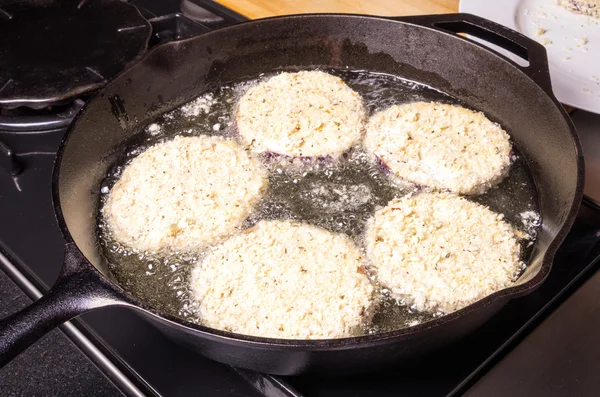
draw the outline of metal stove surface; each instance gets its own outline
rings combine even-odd
[[[72,97],[93,91],[103,86],[129,63],[146,51],[151,28],[148,22],[136,8],[124,2],[112,0],[80,1],[45,0],[44,2],[20,1],[2,2],[0,10],[1,19],[0,28],[0,105],[4,108],[14,108],[25,105],[40,110],[48,105],[72,101]]]
[[[600,114],[594,114],[589,112],[576,110],[571,115],[572,119],[575,124],[584,148],[584,154],[586,165],[586,173],[584,194],[593,202],[600,207]]]
[[[379,373],[359,376],[323,379],[316,377],[277,378],[234,369],[191,353],[172,342],[130,310],[115,308],[105,309],[90,313],[50,334],[22,356],[0,370],[0,389],[6,395],[46,395],[51,392],[63,395],[153,395],[170,396],[199,395],[222,396],[387,396],[449,395],[463,391],[491,367],[578,285],[578,281],[595,269],[600,250],[600,212],[592,205],[584,205],[575,225],[558,254],[550,276],[540,289],[527,297],[511,302],[495,317],[476,332],[450,347],[411,365]],[[36,124],[36,127],[0,128],[0,140],[7,168],[22,171],[17,176],[0,168],[0,267],[4,272],[0,272],[0,314],[5,315],[26,304],[27,299],[14,287],[16,283],[34,300],[51,286],[58,274],[63,259],[63,242],[53,214],[50,189],[52,164],[56,150],[68,123],[61,122],[61,128],[49,129],[47,123]],[[174,1],[139,0],[134,2],[140,6],[145,16],[154,19],[155,41],[169,40],[198,27],[197,33],[231,22],[231,14],[210,8],[201,8],[202,2],[184,0],[181,5]],[[210,21],[199,25],[171,13],[185,9],[193,13],[195,21]],[[169,18],[178,22],[174,25],[167,22]]]
[[[466,386],[482,372],[496,357],[509,349],[508,344],[534,326],[537,319],[547,313],[576,280],[592,267],[599,254],[600,212],[586,204],[582,209],[574,228],[558,254],[552,273],[540,289],[528,297],[511,302],[495,317],[479,330],[453,346],[409,367],[356,377],[321,379],[315,377],[273,378],[235,370],[186,351],[169,340],[131,311],[116,308],[106,309],[84,315],[80,319],[82,331],[99,345],[101,351],[116,365],[116,371],[99,364],[108,376],[128,394],[151,393],[167,396],[195,394],[253,396],[258,395],[248,381],[262,387],[266,395],[344,396],[350,393],[356,396],[447,395]],[[52,162],[64,128],[45,132],[29,133],[0,132],[0,140],[13,148],[23,168],[22,173],[15,177],[6,172],[0,172],[0,265],[14,277],[12,266],[30,278],[35,286],[44,291],[53,283],[61,266],[63,255],[63,242],[54,218],[50,194]],[[0,387],[16,373],[11,363],[0,371]],[[70,365],[73,357],[65,352],[57,365]],[[131,385],[122,385],[116,374],[120,372],[130,379]],[[30,366],[38,364],[35,355],[30,355]],[[285,390],[286,384],[297,390]],[[60,336],[56,331],[50,338]]]

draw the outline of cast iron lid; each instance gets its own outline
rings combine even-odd
[[[37,109],[67,102],[80,95],[100,88],[128,64],[146,51],[152,27],[136,8],[118,0],[11,0],[0,3],[0,107],[11,109],[23,105]]]

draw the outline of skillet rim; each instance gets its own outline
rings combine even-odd
[[[417,325],[386,332],[345,338],[329,339],[283,339],[259,337],[224,331],[197,324],[193,324],[171,315],[161,313],[133,296],[103,274],[86,258],[85,263],[107,281],[125,305],[152,316],[156,320],[208,339],[216,339],[223,342],[238,343],[250,346],[275,349],[280,348],[305,351],[340,350],[386,344],[390,342],[405,339],[411,336],[452,322],[488,306],[529,294],[543,283],[550,272],[555,254],[573,225],[583,198],[584,178],[584,163],[582,146],[573,124],[565,110],[555,96],[537,82],[522,68],[501,54],[471,39],[440,29],[411,20],[412,16],[402,17],[391,17],[356,14],[330,13],[313,13],[278,16],[253,20],[220,28],[189,38],[161,44],[148,51],[116,76],[87,102],[71,123],[61,142],[55,159],[52,176],[52,196],[55,215],[66,244],[71,243],[81,252],[71,235],[62,212],[59,190],[60,172],[63,155],[71,135],[86,112],[87,107],[102,98],[104,92],[120,77],[165,48],[180,45],[208,35],[217,35],[250,24],[268,23],[272,20],[279,20],[305,18],[334,18],[384,21],[388,23],[407,24],[465,41],[482,50],[492,53],[503,65],[516,69],[534,83],[552,102],[567,124],[574,148],[577,166],[576,186],[571,204],[565,220],[548,246],[538,273],[523,284],[509,287],[495,292],[459,310]],[[450,17],[475,19],[489,21],[471,14],[457,13],[455,14],[438,14],[446,18]],[[530,39],[533,45],[541,45]],[[433,18],[437,15],[428,15]]]

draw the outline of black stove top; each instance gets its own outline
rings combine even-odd
[[[574,227],[557,255],[552,272],[546,282],[533,294],[509,303],[500,313],[478,330],[452,346],[414,363],[375,374],[336,378],[300,377],[274,377],[231,368],[196,355],[175,344],[133,312],[122,308],[109,308],[86,314],[50,334],[27,352],[0,370],[0,389],[6,395],[46,395],[50,393],[61,395],[149,395],[172,396],[202,395],[219,396],[424,396],[457,394],[465,390],[530,331],[591,272],[600,253],[600,211],[595,206],[587,204],[582,207]],[[26,304],[29,299],[16,288],[15,283],[33,300],[48,289],[57,277],[63,258],[63,241],[54,217],[51,199],[51,171],[55,153],[73,112],[80,108],[85,98],[81,98],[57,112],[5,114],[0,120],[0,187],[0,270],[0,315],[5,316]],[[150,45],[203,32],[241,20],[242,17],[208,1],[194,0],[175,1],[135,0],[143,15],[150,20],[153,30]]]
[[[151,28],[148,22],[135,7],[123,2],[111,0],[80,1],[44,0],[43,2],[21,1],[11,1],[1,5],[0,40],[0,105],[4,108],[14,108],[24,105],[38,110],[49,105],[73,101],[73,97],[98,89],[146,50]]]

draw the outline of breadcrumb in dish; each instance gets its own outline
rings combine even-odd
[[[417,184],[461,194],[480,194],[497,184],[507,175],[511,162],[511,146],[508,134],[497,124],[486,118],[483,114],[459,106],[432,102],[415,102],[390,107],[373,115],[368,122],[366,128],[365,147],[379,159],[397,178]]]
[[[261,196],[267,185],[267,171],[242,148],[232,140],[219,137],[195,136],[191,137],[178,137],[152,146],[133,159],[125,168],[122,175],[109,192],[102,210],[102,215],[113,238],[127,246],[141,251],[158,252],[163,250],[176,251],[196,250],[217,242],[230,233],[246,219]]]
[[[207,326],[236,333],[256,336],[289,339],[313,339],[349,337],[358,334],[362,322],[369,321],[374,297],[373,288],[364,268],[365,262],[358,249],[348,237],[311,225],[288,221],[263,221],[243,233],[232,237],[220,245],[213,247],[197,265],[192,274],[191,288],[199,302],[199,314],[201,322]]]
[[[589,41],[588,37],[586,36],[577,39],[577,47],[581,47],[587,45]]]
[[[294,157],[339,156],[360,140],[366,119],[366,111],[362,98],[338,77],[319,71],[302,71],[295,73],[281,73],[249,89],[239,101],[237,111],[237,126],[242,141],[255,152],[270,152]]]
[[[448,313],[462,308],[512,284],[524,266],[520,259],[520,246],[513,227],[503,220],[503,216],[492,211],[486,207],[450,193],[422,193],[392,200],[387,206],[377,212],[370,221],[366,235],[367,252],[378,281],[391,291],[392,296],[420,311],[434,311]]]

